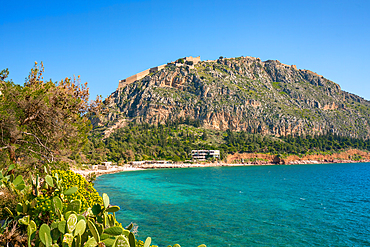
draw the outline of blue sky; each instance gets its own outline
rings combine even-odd
[[[0,69],[9,68],[11,80],[19,84],[23,83],[35,61],[44,61],[45,77],[54,81],[80,74],[82,82],[88,82],[92,99],[97,95],[107,96],[117,88],[119,80],[151,67],[166,63],[185,56],[201,56],[202,60],[216,59],[220,56],[228,57],[249,56],[259,57],[263,60],[275,59],[286,64],[295,64],[298,68],[311,70],[339,84],[343,90],[353,93],[370,100],[369,70],[370,66],[370,1],[318,1],[314,0],[306,1],[200,1],[146,1],[142,0],[134,1],[66,1],[4,1],[0,10]]]

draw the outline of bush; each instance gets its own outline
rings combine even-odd
[[[65,247],[80,247],[84,246],[91,247],[99,246],[114,247],[120,246],[133,247],[151,247],[151,237],[147,238],[145,242],[136,240],[134,235],[135,229],[133,224],[124,229],[115,217],[115,213],[121,209],[117,206],[110,205],[109,197],[104,192],[101,198],[94,188],[82,176],[71,171],[54,171],[52,176],[48,174],[41,178],[30,175],[29,184],[26,184],[21,175],[15,177],[10,172],[14,166],[4,173],[0,172],[0,187],[16,195],[16,210],[5,207],[8,217],[0,230],[0,246],[12,246]]]
[[[178,59],[177,62],[178,63],[184,64],[183,63],[186,61],[182,58],[180,59]]]
[[[102,199],[91,183],[88,182],[84,177],[79,174],[77,174],[72,171],[66,171],[59,170],[55,171],[58,175],[59,179],[61,179],[62,183],[61,185],[66,189],[70,189],[72,187],[77,187],[78,191],[65,199],[70,200],[77,200],[75,199],[81,200],[82,206],[80,210],[85,211],[92,206],[97,203],[101,204],[103,203]]]

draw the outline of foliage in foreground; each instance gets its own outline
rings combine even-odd
[[[152,239],[148,237],[144,242],[136,239],[134,235],[134,228],[132,224],[125,228],[115,219],[115,213],[121,209],[117,206],[111,205],[108,195],[104,193],[101,198],[92,186],[82,176],[69,171],[55,171],[43,177],[29,177],[27,183],[21,175],[14,178],[13,170],[15,166],[10,166],[6,172],[0,171],[0,185],[1,191],[15,194],[15,199],[17,203],[15,208],[4,207],[3,215],[7,215],[4,225],[0,229],[0,244],[5,247],[10,243],[15,246],[78,247],[84,246],[89,247],[101,246],[112,247],[149,247]],[[180,247],[176,243],[174,247]]]
[[[33,164],[33,169],[35,166],[42,167],[42,163],[68,159],[72,151],[81,149],[83,145],[87,142],[87,133],[91,130],[91,126],[90,122],[86,116],[86,113],[98,111],[101,102],[99,98],[90,103],[89,100],[89,91],[86,84],[80,84],[79,79],[75,80],[67,78],[59,82],[43,81],[43,75],[44,69],[42,63],[39,67],[36,62],[34,67],[31,71],[23,86],[15,84],[7,79],[9,73],[7,69],[0,71],[0,160],[3,164],[9,162],[14,163],[19,160],[24,164]]]

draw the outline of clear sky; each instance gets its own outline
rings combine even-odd
[[[0,69],[9,68],[11,80],[19,84],[23,83],[35,61],[44,61],[45,77],[54,81],[80,74],[82,82],[89,82],[91,96],[101,95],[105,97],[117,89],[118,81],[148,68],[163,64],[187,56],[201,56],[201,60],[216,59],[220,56],[228,57],[249,56],[259,57],[263,60],[275,59],[286,64],[295,64],[298,68],[311,70],[339,84],[343,90],[356,94],[370,101],[370,83],[369,79],[370,57],[370,1],[312,0],[288,1],[284,0],[276,1],[267,0],[263,1],[223,1],[219,0],[155,1],[138,0],[126,1],[76,0],[52,1],[2,1],[0,12]]]

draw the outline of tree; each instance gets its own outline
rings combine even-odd
[[[201,136],[202,140],[206,141],[208,138],[207,132],[204,130],[203,133],[202,138]]]
[[[89,91],[87,87],[87,83],[81,85],[79,80],[67,78],[56,83],[49,81],[44,81],[42,75],[44,71],[43,64],[38,67],[36,62],[34,67],[31,71],[23,86],[17,85],[10,81],[5,81],[9,73],[7,69],[0,71],[0,158],[2,161],[15,163],[20,160],[23,163],[42,163],[62,160],[69,156],[73,150],[80,149],[87,142],[87,134],[91,128],[91,124],[87,117],[87,113],[98,110],[101,104],[100,97],[93,102],[89,102]]]

